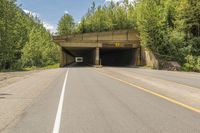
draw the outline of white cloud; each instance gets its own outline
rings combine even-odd
[[[123,0],[105,0],[105,2],[109,2],[113,1],[115,3],[119,2],[123,2]]]
[[[29,14],[35,17],[40,17],[40,15],[38,13],[27,10],[28,9],[23,9],[23,11],[27,14]]]
[[[56,27],[49,23],[45,22],[43,22],[43,26],[52,33],[56,33]]]
[[[66,14],[70,14],[69,13],[67,10],[63,12]]]
[[[41,15],[35,12],[30,11],[26,9],[23,9],[23,11],[27,14],[29,14],[35,17],[37,17],[41,20],[44,27],[52,33],[55,33],[56,31],[56,27],[49,23],[42,20],[40,16]]]
[[[109,2],[113,1],[115,3],[119,2],[123,2],[125,0],[105,0],[105,2]],[[136,1],[134,0],[129,0],[130,3]]]
[[[129,2],[135,2],[135,0],[129,0]]]

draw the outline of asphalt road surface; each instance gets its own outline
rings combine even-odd
[[[194,111],[147,92],[125,83],[100,73],[108,71],[112,74],[112,71],[132,74],[133,76],[142,75],[144,77],[155,78],[173,83],[183,84],[187,87],[188,86],[199,89],[200,83],[200,74],[191,74],[183,73],[179,74],[175,72],[157,71],[129,68],[104,68],[95,70],[95,68],[85,67],[71,67],[62,69],[58,77],[50,83],[46,89],[36,98],[33,103],[26,108],[10,126],[1,132],[12,133],[200,133],[200,113]],[[32,81],[32,83],[37,85],[37,81]]]

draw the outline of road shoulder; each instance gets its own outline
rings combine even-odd
[[[1,88],[0,91],[0,106],[5,108],[0,108],[0,132],[6,128],[8,126],[19,116],[34,102],[47,88],[48,90],[48,86],[54,81],[64,72],[65,72],[65,69],[53,69],[49,70],[45,70],[35,73],[32,74],[27,77],[20,80],[10,85]]]

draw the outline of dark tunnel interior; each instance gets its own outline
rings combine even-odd
[[[100,64],[104,66],[130,66],[135,64],[135,55],[136,49],[130,48],[100,48],[99,54]],[[69,56],[70,54],[72,58],[79,57],[83,57],[84,62],[82,63],[76,63],[76,65],[81,65],[79,66],[86,65],[95,65],[96,49],[94,48],[70,48],[72,49],[67,49],[66,51]],[[74,58],[72,63],[75,62]]]
[[[100,49],[100,56],[101,64],[104,66],[127,66],[134,65],[135,61],[135,49],[129,48],[121,48],[109,49],[104,48]]]

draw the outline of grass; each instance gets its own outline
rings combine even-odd
[[[11,72],[22,71],[26,71],[22,69],[22,68],[20,69],[0,69],[0,72]]]
[[[52,69],[59,68],[60,67],[59,63],[51,65],[50,65],[43,67],[35,67],[37,66],[23,68],[19,69],[12,69],[0,70],[0,72],[10,72],[23,71],[28,71],[39,70]]]
[[[31,67],[23,68],[24,71],[39,70],[52,69],[59,68],[59,64],[58,63],[56,64],[50,65],[43,67],[37,67],[35,66]]]

